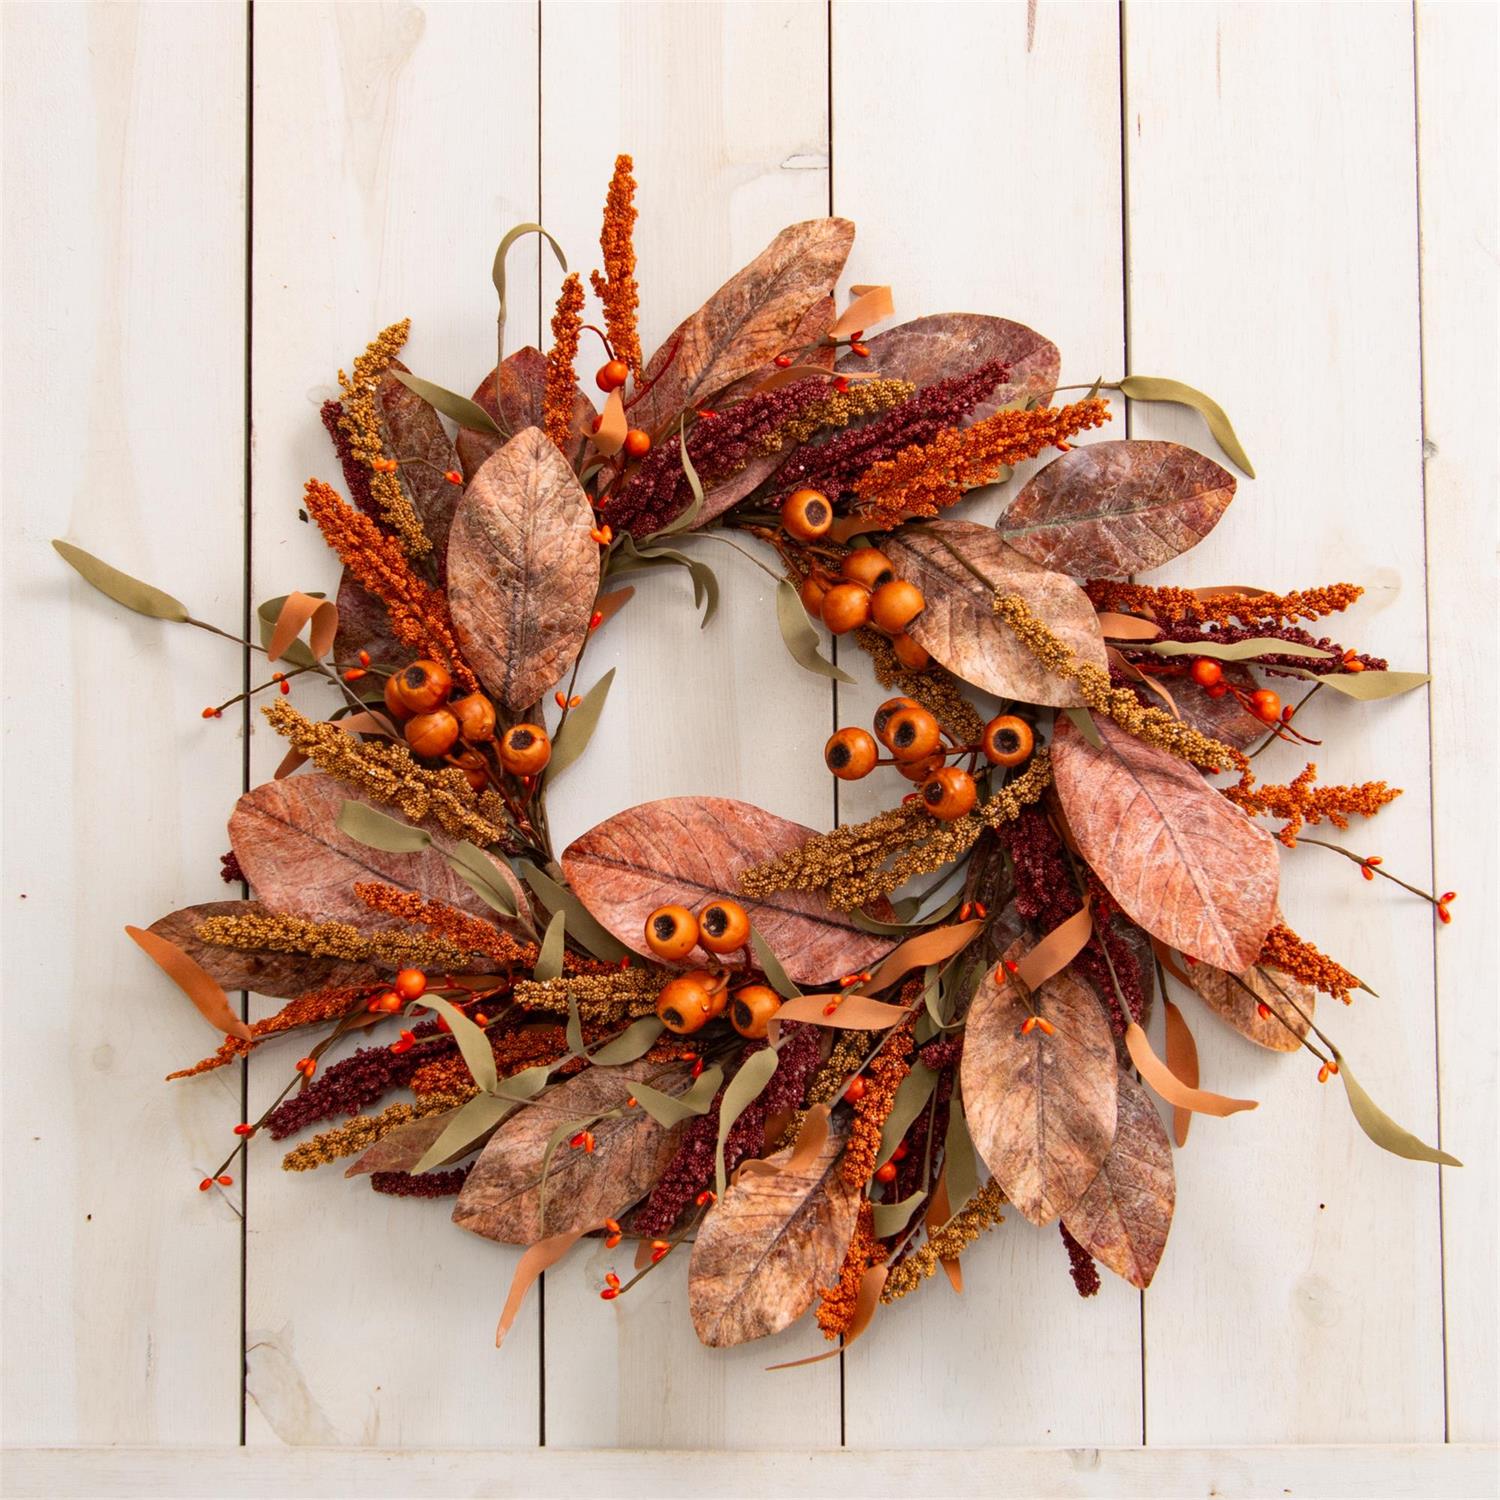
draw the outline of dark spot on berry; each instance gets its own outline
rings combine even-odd
[[[752,1024],[753,1018],[749,1008],[743,1001],[735,1000],[731,1007],[733,1022],[738,1027],[744,1028]]]
[[[898,711],[897,707],[879,709],[874,717],[873,723],[877,734],[882,734],[890,718]]]
[[[829,748],[826,757],[826,762],[831,769],[841,769],[848,765],[851,759],[851,752],[847,743],[840,741]]]
[[[935,779],[926,783],[922,789],[922,796],[927,803],[934,806],[942,802],[945,792],[943,784]]]
[[[916,725],[910,720],[905,720],[894,732],[893,739],[895,746],[899,748],[905,748],[911,745],[916,737]]]
[[[409,688],[415,690],[421,688],[427,680],[427,675],[426,669],[416,665],[412,665],[405,669],[402,675],[405,683]]]
[[[662,915],[655,918],[653,925],[654,934],[659,940],[666,941],[674,935],[677,929],[677,922],[674,916],[668,915]]]
[[[813,525],[821,525],[829,514],[829,508],[823,500],[812,500],[805,505],[804,515],[807,522]]]
[[[512,730],[508,738],[509,746],[515,750],[524,750],[530,747],[535,741],[535,735],[528,729],[518,728]]]
[[[1007,727],[999,732],[995,737],[995,746],[1003,754],[1012,754],[1019,748],[1020,738],[1015,730]]]
[[[728,927],[728,915],[722,907],[715,905],[706,909],[700,920],[702,928],[712,937],[721,936]]]
[[[661,1020],[670,1027],[683,1027],[685,1023],[682,1013],[674,1007],[667,1007],[661,1013]]]

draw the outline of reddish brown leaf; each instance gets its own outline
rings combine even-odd
[[[1178,714],[1184,722],[1212,738],[1244,751],[1257,743],[1268,732],[1265,723],[1246,711],[1232,694],[1226,693],[1219,698],[1210,697],[1205,690],[1188,676],[1171,679],[1171,692]],[[1251,694],[1259,685],[1248,668],[1236,663],[1222,663],[1224,680]]]
[[[394,639],[386,607],[371,594],[345,569],[341,576],[336,602],[340,615],[334,646],[335,659],[341,662],[354,661],[362,650],[368,652],[375,667],[389,671],[397,669],[411,662],[414,652]]]
[[[873,371],[884,377],[907,380],[920,387],[973,370],[997,359],[1011,366],[1010,378],[979,404],[962,425],[968,425],[1016,401],[1047,401],[1057,381],[1061,361],[1057,347],[1029,327],[993,316],[964,313],[927,315],[899,325],[867,340],[868,358],[848,353],[837,363],[840,372]]]
[[[424,895],[495,923],[498,915],[454,872],[440,851],[451,843],[431,828],[433,847],[413,853],[391,854],[356,842],[337,829],[337,817],[344,802],[358,799],[350,788],[323,773],[308,773],[266,783],[240,796],[228,825],[232,846],[254,894],[272,910],[315,920],[347,921],[365,933],[392,927],[394,919],[372,911],[353,892],[356,881],[380,881]],[[525,900],[514,877],[501,862],[485,856],[518,902]],[[380,809],[400,822],[394,808]]]
[[[375,966],[262,950],[246,952],[206,943],[195,934],[198,927],[206,918],[218,916],[267,916],[270,910],[260,901],[230,900],[197,904],[174,911],[152,923],[147,930],[174,943],[198,963],[226,992],[247,991],[270,997],[290,999],[327,987],[372,983],[379,972]]]
[[[1049,706],[1072,706],[1083,702],[1073,683],[1047,670],[992,610],[993,593],[1000,588],[1020,595],[1031,609],[1083,662],[1105,668],[1106,656],[1097,616],[1083,591],[1066,576],[1042,568],[1012,549],[992,529],[967,521],[946,520],[905,528],[887,540],[884,549],[902,576],[917,585],[925,596],[926,606],[907,632],[946,668],[979,688],[1000,697]],[[968,564],[953,555],[955,548]]]
[[[461,489],[442,476],[459,468],[456,451],[435,408],[388,372],[377,387],[376,403],[384,429],[383,437],[388,456],[399,461],[398,477],[433,546],[440,580],[444,572],[449,532]],[[392,369],[407,370],[397,360]]]
[[[648,361],[642,386],[646,392],[631,409],[631,422],[658,436],[686,408],[708,403],[718,393],[758,369],[787,347],[812,303],[830,294],[851,248],[855,228],[848,219],[826,218],[796,224],[784,229],[758,257],[721,287],[700,310],[683,322]]]
[[[1186,761],[1134,738],[1106,718],[1095,717],[1105,749],[1094,749],[1068,720],[1058,724],[1053,741],[1053,770],[1057,795],[1082,854],[1128,916],[1154,936],[1201,961],[1240,972],[1254,962],[1275,917],[1279,870],[1275,841],[1224,798]]]
[[[741,872],[800,845],[813,831],[741,801],[710,797],[661,799],[629,808],[587,831],[564,850],[561,864],[570,885],[592,914],[621,942],[645,955],[644,922],[653,909],[670,903],[696,908],[717,895],[736,895]],[[859,930],[847,914],[834,910],[817,892],[787,891],[744,904],[751,920],[794,980],[809,984],[873,966],[892,946],[890,940]],[[877,920],[883,919],[882,909],[871,909]]]
[[[832,294],[819,298],[810,305],[788,338],[783,352],[795,355],[796,365],[804,370],[808,367],[832,371],[836,352],[833,345],[818,345],[835,320],[835,301]],[[775,365],[773,357],[758,368],[730,386],[716,393],[714,401],[717,406],[725,406],[752,394],[767,380],[779,376],[784,378],[783,372]]]
[[[682,1126],[665,1129],[639,1108],[624,1108],[634,1082],[643,1082],[674,1097],[691,1086],[690,1070],[683,1064],[662,1065],[641,1061],[620,1067],[592,1068],[550,1089],[510,1118],[491,1137],[468,1178],[452,1214],[455,1224],[502,1243],[530,1245],[549,1235],[596,1227],[606,1217],[617,1217],[651,1189],[675,1151]],[[594,1133],[594,1151],[571,1147],[565,1138],[553,1153],[547,1170],[545,1206],[541,1201],[542,1174],[550,1135],[561,1126],[575,1122]],[[619,1108],[618,1117],[592,1119]]]
[[[496,391],[496,371],[490,370],[471,397],[513,435],[528,427],[543,427],[546,357],[538,348],[527,346],[508,355],[500,368],[498,399]],[[506,439],[492,432],[460,429],[455,444],[465,478],[471,480],[487,458],[502,447]],[[586,395],[575,387],[573,428],[579,435],[565,456],[575,466],[596,411]]]
[[[1039,564],[1074,576],[1119,579],[1159,566],[1191,548],[1213,529],[1235,493],[1236,481],[1225,469],[1193,450],[1171,442],[1122,440],[1091,443],[1064,453],[1034,475],[997,522],[998,530],[1013,547]]]
[[[451,1122],[458,1107],[410,1120],[375,1140],[345,1171],[346,1179],[386,1171],[409,1172],[422,1158]]]
[[[1295,1052],[1309,1029],[1309,1020],[1315,1013],[1316,990],[1283,972],[1250,967],[1236,977],[1205,962],[1186,966],[1185,972],[1194,991],[1221,1020],[1257,1045],[1273,1051]],[[1272,1014],[1262,1019],[1256,1007],[1263,1001]]]
[[[1144,1089],[1127,1070],[1118,1075],[1118,1119],[1114,1143],[1097,1176],[1079,1201],[1063,1217],[1067,1230],[1095,1259],[1141,1290],[1148,1287],[1163,1254],[1175,1206],[1175,1181],[1171,1147],[1157,1110]]]
[[[835,1117],[821,1151],[804,1166],[791,1165],[791,1146],[767,1158],[767,1164],[782,1170],[742,1177],[707,1216],[698,1232],[689,1268],[689,1311],[700,1342],[710,1347],[728,1347],[782,1331],[806,1311],[821,1288],[835,1283],[853,1235],[860,1193],[843,1181],[838,1165],[848,1128]]]
[[[512,710],[525,710],[562,676],[584,641],[599,581],[599,549],[589,534],[594,521],[588,499],[563,457],[539,428],[526,428],[487,461],[471,482],[455,516],[450,542],[448,599],[461,649],[493,695]]]

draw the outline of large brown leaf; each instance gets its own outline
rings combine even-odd
[[[1168,752],[1142,742],[1101,716],[1096,721],[1105,749],[1094,749],[1069,721],[1059,722],[1053,741],[1053,771],[1058,798],[1082,854],[1128,916],[1154,936],[1198,960],[1240,973],[1254,962],[1275,919],[1279,871],[1275,841],[1224,798],[1191,765]]]
[[[1117,579],[1160,566],[1193,546],[1211,531],[1233,498],[1237,481],[1225,470],[1199,452],[1171,442],[1120,440],[1086,444],[1064,453],[1034,475],[999,519],[997,529],[1014,548],[1041,565],[1076,576]]]
[[[1085,663],[1106,667],[1106,654],[1097,616],[1083,591],[1066,576],[1045,569],[1014,551],[990,528],[967,521],[946,520],[905,528],[887,540],[884,548],[900,575],[920,587],[927,605],[908,628],[908,634],[944,666],[973,685],[998,696],[1046,706],[1071,706],[1083,702],[1072,682],[1047,670],[992,610],[993,594],[998,587],[1022,596],[1032,611]],[[970,566],[953,555],[955,548]]]
[[[1111,1147],[1116,1126],[1117,1062],[1109,1027],[1099,1002],[1080,980],[1066,970],[1043,983],[1027,1001],[1014,981],[999,982],[992,968],[979,985],[968,1013],[960,1080],[966,1116],[976,1149],[1011,1201],[1032,1223],[1043,1224],[1070,1210],[1092,1182]],[[1021,1027],[1034,1012],[1054,1027],[1050,1035],[1039,1026],[1024,1036]],[[1018,941],[1006,954],[1016,961],[1028,945]]]
[[[821,1152],[803,1168],[741,1178],[710,1213],[697,1234],[689,1269],[689,1311],[700,1342],[711,1347],[728,1347],[782,1331],[804,1313],[821,1287],[835,1284],[854,1231],[860,1194],[843,1181],[838,1165],[848,1128],[835,1116]],[[786,1166],[796,1148],[788,1147],[768,1158],[773,1165]]]
[[[645,955],[644,922],[651,912],[664,904],[682,904],[694,909],[716,896],[737,894],[738,878],[745,869],[799,846],[813,831],[739,800],[712,797],[661,799],[629,808],[590,829],[563,850],[562,865],[570,885],[592,914],[621,942]],[[787,891],[744,904],[751,920],[795,981],[817,983],[872,966],[893,946],[888,939],[867,933],[813,892]],[[871,914],[881,920],[886,910],[883,904]]]
[[[824,218],[793,225],[783,230],[759,256],[722,286],[701,309],[683,322],[647,362],[643,387],[650,387],[631,410],[632,423],[657,435],[685,409],[704,402],[756,370],[788,346],[812,303],[830,294],[851,248],[855,226],[846,219]]]
[[[497,394],[497,370],[490,370],[471,397],[513,435],[527,427],[544,425],[546,357],[539,349],[528,345],[509,354],[499,368]],[[464,428],[459,431],[455,444],[465,478],[471,480],[485,461],[507,441],[495,433]],[[579,435],[570,445],[565,456],[575,465],[596,412],[592,402],[575,385],[573,427]]]
[[[1175,1206],[1175,1182],[1171,1146],[1154,1103],[1129,1071],[1118,1075],[1118,1117],[1114,1143],[1097,1176],[1078,1202],[1062,1216],[1067,1230],[1094,1258],[1139,1289],[1148,1287],[1163,1254]]]
[[[684,1064],[651,1064],[644,1060],[624,1066],[592,1068],[550,1089],[505,1122],[490,1139],[469,1176],[455,1206],[452,1220],[463,1228],[503,1243],[530,1245],[549,1235],[597,1227],[606,1217],[616,1217],[642,1197],[657,1180],[676,1149],[682,1126],[664,1128],[640,1108],[623,1109],[619,1116],[587,1124],[591,1118],[625,1105],[633,1082],[644,1082],[674,1097],[692,1085],[690,1071]],[[553,1153],[548,1169],[545,1206],[541,1200],[542,1173],[549,1138],[556,1129],[575,1121],[594,1131],[594,1152],[571,1148],[566,1138]]]
[[[589,534],[594,521],[588,499],[562,455],[539,428],[525,428],[484,464],[470,483],[455,516],[450,540],[448,600],[462,651],[493,695],[512,710],[525,710],[565,673],[585,638],[599,582],[599,549]]]
[[[345,569],[341,576],[336,601],[339,617],[334,647],[335,660],[352,662],[363,650],[370,655],[372,664],[379,669],[394,670],[410,663],[415,653],[395,639],[386,607],[371,594]]]
[[[1226,693],[1217,698],[1209,696],[1206,690],[1188,677],[1171,679],[1170,690],[1178,715],[1186,723],[1212,738],[1244,751],[1257,743],[1268,732],[1265,723],[1248,712],[1232,694]],[[1248,668],[1239,664],[1222,662],[1224,680],[1242,689],[1246,694],[1253,693],[1259,685]],[[1156,706],[1163,706],[1152,694],[1150,701]]]
[[[205,942],[196,935],[198,926],[208,917],[266,916],[270,909],[261,901],[232,900],[202,903],[177,910],[153,922],[148,930],[174,943],[203,968],[226,992],[245,991],[288,1000],[326,987],[360,985],[373,982],[379,971],[374,965],[263,950],[241,951]]]
[[[449,532],[461,489],[442,476],[458,468],[457,453],[436,410],[389,372],[382,378],[375,394],[388,455],[400,461],[399,478],[432,544],[440,581],[443,577]],[[407,370],[397,360],[392,369]]]
[[[372,911],[353,892],[356,881],[378,881],[416,892],[496,923],[503,921],[451,868],[440,851],[451,843],[430,827],[434,846],[414,853],[392,854],[358,843],[337,829],[337,818],[344,802],[358,799],[350,788],[324,773],[306,773],[266,783],[240,796],[228,825],[232,847],[256,896],[270,909],[314,920],[338,920],[370,933],[393,926],[394,919]],[[487,855],[497,881],[507,886],[519,904],[525,899],[507,866]],[[387,815],[402,821],[393,808],[382,808]]]
[[[1028,327],[999,317],[966,313],[932,314],[912,320],[866,340],[868,357],[847,353],[837,364],[840,372],[873,371],[884,377],[910,381],[920,387],[968,372],[997,359],[1010,364],[1010,377],[977,406],[962,425],[968,425],[1018,400],[1044,402],[1055,388],[1061,363],[1058,347]]]
[[[1282,972],[1252,966],[1236,977],[1205,962],[1187,966],[1185,971],[1194,991],[1221,1020],[1257,1045],[1277,1052],[1296,1052],[1309,1029],[1309,1020],[1315,1013],[1316,993],[1311,987]],[[1261,1018],[1257,1006],[1262,1000],[1274,1014]],[[1279,1014],[1287,1024],[1276,1019]]]

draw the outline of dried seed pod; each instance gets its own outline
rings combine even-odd
[[[445,703],[452,691],[452,678],[446,667],[435,661],[423,659],[415,662],[398,672],[394,679],[396,697],[410,714],[427,713]]]
[[[645,938],[648,946],[655,955],[669,961],[678,961],[686,957],[698,943],[699,935],[698,921],[691,911],[680,905],[665,905],[652,912],[645,922]]]
[[[456,718],[447,709],[439,708],[433,711],[414,715],[404,726],[405,737],[412,750],[418,755],[427,758],[435,758],[445,755],[457,741],[459,728]]]
[[[856,726],[838,730],[827,742],[824,754],[826,767],[837,777],[846,780],[862,779],[873,769],[878,757],[878,750],[872,735]]]

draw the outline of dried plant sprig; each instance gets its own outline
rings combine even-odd
[[[917,388],[909,381],[887,378],[879,378],[852,384],[843,390],[823,382],[812,382],[822,389],[802,410],[769,429],[759,440],[757,446],[764,455],[799,447],[819,432],[843,429],[874,414],[900,406],[912,396]]]
[[[883,1128],[893,1106],[897,1089],[910,1071],[914,1045],[911,1022],[905,1022],[893,1032],[872,1058],[864,1074],[865,1088],[854,1104],[854,1118],[840,1167],[845,1185],[862,1188],[869,1183],[875,1170]],[[920,992],[920,985],[913,983],[904,988],[900,1003],[911,1006]]]
[[[1237,785],[1222,788],[1223,795],[1250,816],[1270,816],[1286,820],[1275,836],[1289,848],[1295,847],[1300,828],[1326,820],[1342,830],[1348,827],[1350,814],[1371,818],[1402,793],[1383,781],[1314,787],[1317,764],[1309,763],[1290,783],[1258,785],[1248,768]]]
[[[636,186],[631,155],[619,154],[616,159],[607,196],[600,239],[604,271],[591,273],[591,285],[604,310],[606,328],[614,354],[626,363],[639,381],[643,366],[638,326],[639,289],[634,274],[636,266],[633,232],[637,215],[634,202]]]
[[[1061,1237],[1069,1258],[1070,1276],[1080,1297],[1087,1298],[1095,1295],[1101,1290],[1101,1283],[1096,1263],[1091,1255],[1072,1235],[1063,1220],[1058,1220]]]
[[[948,428],[926,443],[908,447],[893,458],[873,465],[855,483],[856,511],[880,529],[891,529],[908,518],[933,515],[960,499],[965,491],[996,479],[1004,468],[1034,457],[1050,446],[1066,450],[1069,440],[1079,432],[1110,420],[1109,403],[1098,397],[1063,407],[1000,411],[966,429]]]
[[[1107,580],[1089,580],[1084,588],[1097,609],[1127,612],[1146,612],[1165,622],[1213,622],[1224,626],[1237,619],[1243,624],[1264,623],[1290,624],[1299,619],[1314,619],[1347,609],[1365,590],[1351,583],[1338,583],[1281,595],[1273,594],[1256,595],[1220,594],[1204,598],[1199,591],[1171,586],[1153,586]]]
[[[530,1067],[557,1061],[567,1055],[568,1045],[564,1028],[556,1025],[542,1025],[501,1032],[491,1036],[491,1049],[499,1076],[503,1079]],[[411,1076],[410,1087],[416,1096],[453,1093],[472,1083],[472,1075],[463,1057],[458,1054],[449,1054],[422,1065]]]
[[[1367,988],[1359,978],[1297,934],[1282,922],[1270,928],[1260,953],[1258,962],[1281,970],[1346,1004],[1350,1003],[1352,990]]]
[[[1229,645],[1253,639],[1273,639],[1310,647],[1326,653],[1322,658],[1271,652],[1253,659],[1256,667],[1285,676],[1287,671],[1323,676],[1334,673],[1388,670],[1389,662],[1385,659],[1351,650],[1328,638],[1316,638],[1310,632],[1294,626],[1260,623],[1247,626],[1209,623],[1205,626],[1186,621],[1164,625],[1163,636],[1168,640]],[[1126,655],[1136,659],[1127,649]]]
[[[312,478],[305,485],[304,501],[307,511],[355,580],[385,606],[395,638],[415,653],[438,660],[448,667],[456,681],[468,691],[478,691],[479,682],[461,656],[444,593],[424,582],[411,567],[399,543],[382,532],[371,517],[350,506],[326,483]]]
[[[222,1067],[247,1055],[269,1038],[287,1031],[339,1019],[348,1013],[368,992],[368,987],[354,986],[329,987],[290,1000],[275,1014],[250,1023],[252,1040],[248,1042],[228,1036],[214,1054],[189,1067],[167,1075],[167,1081],[196,1076]]]
[[[961,693],[958,678],[935,662],[919,672],[903,666],[897,658],[890,637],[867,626],[854,632],[857,643],[870,655],[876,680],[884,687],[896,688],[933,713],[944,730],[961,743],[974,743],[981,737],[985,720]]]
[[[367,489],[380,514],[409,556],[421,557],[432,551],[432,544],[386,452],[385,434],[376,399],[381,381],[403,347],[410,331],[410,319],[405,319],[383,330],[354,362],[352,378],[340,369],[338,378],[343,397],[339,427],[347,441],[351,455],[368,476]]]
[[[284,1155],[281,1168],[287,1171],[306,1171],[361,1152],[395,1129],[412,1121],[457,1108],[477,1093],[471,1082],[470,1087],[445,1094],[430,1094],[414,1103],[403,1102],[390,1105],[377,1116],[357,1115],[334,1129],[317,1134]]]
[[[509,933],[490,923],[436,900],[429,900],[416,893],[378,882],[358,882],[354,888],[356,896],[372,909],[413,925],[425,927],[432,936],[469,955],[482,955],[500,969],[529,968],[536,963],[538,952],[537,944],[520,942]]]
[[[528,1010],[567,1013],[569,995],[577,1002],[580,1015],[585,1022],[605,1022],[648,1015],[654,1010],[657,997],[670,975],[665,969],[634,966],[601,974],[571,975],[549,980],[520,980],[513,989],[514,1003]]]
[[[565,453],[572,447],[575,435],[573,429],[576,386],[575,364],[582,326],[584,295],[581,281],[577,273],[570,273],[564,280],[551,322],[553,344],[547,355],[543,408],[543,426],[548,438]]]
[[[391,968],[416,967],[441,971],[461,968],[466,954],[450,943],[426,934],[414,934],[392,930],[365,935],[349,923],[333,921],[315,921],[288,914],[270,913],[207,916],[195,930],[195,935],[204,942],[241,951],[273,951],[353,961],[375,962]]]
[[[873,1207],[867,1199],[860,1204],[854,1233],[841,1266],[837,1282],[832,1286],[819,1289],[820,1301],[815,1315],[817,1324],[829,1341],[836,1340],[848,1332],[857,1310],[858,1294],[863,1277],[875,1258],[878,1246],[873,1229]]]
[[[908,1294],[934,1273],[942,1261],[959,1256],[980,1234],[1005,1220],[1001,1210],[1005,1201],[1003,1192],[993,1179],[975,1193],[968,1203],[948,1223],[933,1231],[924,1244],[892,1267],[881,1293],[881,1302],[888,1303]]]
[[[310,720],[285,700],[278,700],[262,709],[270,725],[319,768],[374,801],[394,805],[413,822],[435,821],[448,835],[484,846],[508,843],[510,832],[503,800],[490,788],[475,793],[459,768],[428,769],[419,765],[405,744],[383,739],[359,740],[334,723]]]

